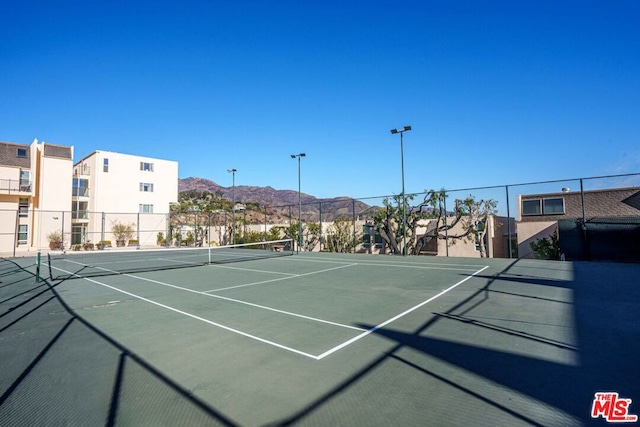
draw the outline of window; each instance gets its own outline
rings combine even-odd
[[[19,198],[19,216],[22,217],[26,217],[28,216],[29,204],[29,199],[27,198]]]
[[[536,200],[524,200],[522,203],[522,215],[541,215],[542,213],[541,208],[541,204],[539,199],[534,199]]]
[[[17,148],[17,157],[20,158],[27,158],[27,149],[25,148]]]
[[[20,173],[20,191],[31,191],[30,172],[29,170],[21,170]]]
[[[89,215],[88,214],[88,202],[84,201],[83,202],[74,201],[72,204],[71,211],[73,220],[74,219],[88,219]]]
[[[103,172],[108,172],[109,170],[109,160],[108,158],[104,158],[103,161]]]
[[[363,227],[363,233],[362,238],[363,242],[362,245],[364,249],[368,249],[373,246],[374,248],[381,249],[383,246],[383,241],[378,229],[371,225],[365,224]]]
[[[139,207],[139,213],[153,213],[153,205],[151,204],[140,204]]]
[[[141,162],[140,163],[140,170],[143,171],[153,171],[153,163]]]
[[[21,245],[27,244],[28,229],[28,225],[19,225],[18,234],[18,244]]]
[[[560,215],[565,213],[564,208],[564,198],[549,198],[545,199],[540,199],[522,200],[522,216],[545,215]]]
[[[543,199],[543,212],[545,215],[560,214],[564,214],[564,202],[563,198],[552,198],[548,199]]]
[[[86,179],[82,179],[74,178],[73,181],[72,195],[75,196],[88,196],[88,180]]]
[[[153,183],[140,183],[140,191],[143,192],[153,192]]]
[[[482,240],[481,240],[480,236],[485,230],[485,222],[483,221],[481,222],[476,222],[476,232],[474,237],[475,245],[475,250],[478,252],[482,251],[481,250],[481,246],[484,240],[486,243],[487,236],[485,233]]]

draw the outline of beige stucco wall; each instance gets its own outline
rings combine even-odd
[[[546,238],[552,235],[557,229],[557,221],[541,221],[539,222],[520,222],[517,224],[518,238],[518,254],[519,258],[534,258],[534,254],[529,244],[541,238]]]

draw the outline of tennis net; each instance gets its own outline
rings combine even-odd
[[[293,247],[291,239],[282,240],[221,246],[190,248],[124,249],[114,249],[91,251],[52,252],[47,255],[49,274],[52,280],[59,280],[71,278],[89,277],[180,268],[245,261],[293,255]]]

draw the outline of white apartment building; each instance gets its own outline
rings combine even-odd
[[[71,217],[66,218],[60,213],[68,208],[71,202],[71,194],[68,190],[72,180],[73,147],[50,144],[34,140],[30,145],[5,142],[0,142],[0,252],[7,253],[26,252],[48,246],[47,235],[53,230],[71,230]]]
[[[105,151],[96,151],[74,164],[73,171],[71,214],[73,220],[71,236],[71,245],[118,240],[112,231],[116,224],[130,225],[135,231],[129,238],[137,241],[141,245],[155,245],[158,232],[166,233],[170,203],[177,203],[178,191],[178,162]]]

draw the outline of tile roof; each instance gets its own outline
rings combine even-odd
[[[28,145],[0,142],[0,166],[11,166],[25,168],[30,168],[30,146]],[[26,150],[26,157],[18,157],[17,153],[19,148]]]
[[[640,191],[639,191],[622,200],[622,203],[624,203],[636,209],[640,210]]]

